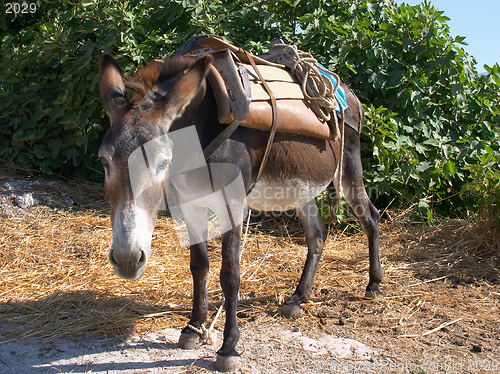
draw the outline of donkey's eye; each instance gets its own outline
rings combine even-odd
[[[106,158],[102,157],[100,157],[100,160],[102,164],[106,175],[109,175],[110,166],[109,162]]]
[[[170,160],[165,159],[160,162],[159,163],[157,167],[157,171],[158,173],[163,171],[166,170],[170,163]]]

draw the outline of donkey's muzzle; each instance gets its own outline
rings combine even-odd
[[[124,279],[131,280],[136,280],[141,277],[144,272],[147,262],[147,256],[145,251],[139,249],[132,251],[128,251],[116,250],[112,248],[109,253],[109,260],[113,267],[116,274],[120,277]]]

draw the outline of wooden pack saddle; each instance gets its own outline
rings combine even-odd
[[[203,55],[209,53],[213,55],[214,60],[208,74],[208,78],[214,91],[218,107],[219,122],[230,124],[237,122],[242,126],[264,130],[273,130],[274,120],[274,131],[286,132],[307,135],[332,140],[339,136],[335,122],[339,119],[333,114],[331,122],[320,118],[311,110],[308,102],[305,98],[301,86],[288,70],[281,65],[250,54],[242,49],[226,42],[220,38],[210,35],[203,35],[192,38],[176,55]]]

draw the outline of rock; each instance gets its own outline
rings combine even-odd
[[[75,203],[74,201],[68,193],[61,191],[60,190],[61,203],[62,203],[64,208],[66,209],[70,207],[71,206],[75,205]]]
[[[480,345],[473,345],[472,347],[472,351],[475,352],[482,352],[482,346]]]
[[[15,201],[18,206],[23,209],[26,209],[34,205],[34,200],[32,194],[33,193],[25,193],[22,195],[16,196]]]
[[[0,185],[0,190],[5,191],[9,191],[13,190],[13,187],[7,182],[5,182]]]
[[[343,326],[345,325],[345,321],[341,316],[338,323],[338,325]]]

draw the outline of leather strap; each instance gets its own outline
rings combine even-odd
[[[206,162],[210,158],[221,145],[229,138],[239,125],[241,121],[234,120],[231,124],[224,129],[216,138],[203,149],[203,154]]]
[[[271,145],[273,142],[276,131],[277,125],[278,115],[276,99],[271,89],[263,77],[256,64],[252,56],[249,52],[245,50],[245,54],[264,87],[269,95],[271,100],[272,112],[272,124],[267,144],[257,175],[255,179],[252,183],[247,193],[248,196],[251,193],[255,186],[262,173],[267,161],[270,151]]]
[[[360,120],[358,128],[358,135],[360,135],[362,131],[362,127],[364,122],[364,110],[362,106],[361,102],[358,98],[358,108],[359,112]]]
[[[217,137],[204,148],[202,152],[204,158],[206,162],[225,141],[229,138],[239,125],[241,121],[234,120],[231,124],[224,129]],[[182,168],[179,174],[189,170],[199,157],[201,154],[197,154],[193,159]]]
[[[357,122],[348,115],[346,116],[345,117],[345,124],[352,128],[353,129],[359,134],[360,132],[360,123]]]

